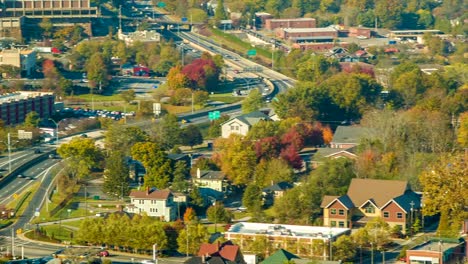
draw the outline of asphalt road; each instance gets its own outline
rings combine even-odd
[[[11,228],[16,230],[19,228],[25,229],[26,226],[34,216],[36,209],[41,207],[47,189],[50,185],[55,175],[53,169],[56,164],[61,161],[57,159],[47,159],[21,173],[34,177],[34,180],[30,180],[22,178],[17,178],[9,183],[9,184],[2,189],[2,199],[9,199],[12,195],[33,182],[34,181],[40,181],[40,186],[37,191],[33,194],[33,198],[26,208],[23,215],[13,224],[7,228],[0,230],[0,236],[7,236],[11,234]]]

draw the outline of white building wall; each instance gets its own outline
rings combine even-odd
[[[236,119],[235,119],[230,122],[226,123],[222,125],[222,133],[221,133],[223,138],[227,138],[232,134],[239,134],[245,136],[246,136],[249,130],[249,126],[241,122],[240,122]]]
[[[166,200],[158,200],[142,199],[132,198],[131,202],[135,207],[131,212],[140,214],[144,212],[149,216],[156,217],[163,217],[165,221],[171,221],[175,219],[175,210],[173,210],[172,206],[166,206]]]
[[[197,184],[201,187],[208,188],[221,192],[223,191],[223,182],[220,180],[210,180],[196,179]]]

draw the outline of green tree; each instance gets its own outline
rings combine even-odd
[[[249,141],[244,140],[239,135],[233,134],[227,139],[218,139],[215,143],[215,147],[221,150],[212,158],[221,169],[235,185],[244,185],[250,182],[253,175],[256,162],[256,155],[252,145]]]
[[[107,86],[108,82],[108,73],[107,66],[103,57],[102,53],[95,53],[88,59],[86,64],[87,76],[91,88],[94,89],[97,87],[101,89],[103,87]]]
[[[114,197],[121,197],[123,200],[123,196],[127,195],[129,191],[129,182],[128,184],[129,176],[129,169],[124,156],[122,152],[118,151],[113,151],[110,155],[105,161],[104,182],[102,187],[104,192]]]
[[[221,124],[227,121],[230,117],[227,115],[223,115],[218,119],[213,121],[212,120],[208,129],[208,133],[207,137],[210,138],[216,138],[221,136]]]
[[[48,18],[43,18],[39,24],[39,28],[40,27],[42,31],[42,35],[45,37],[49,38],[52,36],[53,32],[53,25],[50,19]]]
[[[95,140],[90,138],[75,137],[68,143],[63,144],[57,149],[57,153],[64,159],[67,159],[67,164],[70,169],[73,176],[80,178],[89,175],[91,169],[98,168],[101,160],[102,160],[102,154],[99,148],[95,144]]]
[[[154,136],[153,136],[158,143],[162,148],[167,150],[172,149],[176,145],[180,143],[181,139],[180,135],[181,133],[180,124],[178,123],[178,119],[176,115],[172,114],[168,114],[163,117],[160,122],[156,124],[153,128]]]
[[[282,159],[277,159],[273,158],[273,159],[267,161],[263,160],[258,163],[255,170],[255,180],[260,186],[264,187],[280,182],[286,182],[293,183],[294,170],[289,166],[287,162]]]
[[[25,118],[24,125],[29,128],[39,127],[38,126],[41,119],[38,113],[34,111],[31,111],[33,112],[28,113]]]
[[[466,219],[468,216],[467,210],[462,209],[468,207],[468,197],[464,194],[468,188],[468,179],[466,155],[462,152],[451,154],[444,154],[436,161],[429,165],[427,170],[423,171],[419,177],[423,190],[424,205],[423,210],[424,215],[429,215],[441,214],[441,223],[439,226],[439,232],[446,231],[441,229],[442,223],[442,218],[449,220],[447,225],[450,226],[452,231],[457,230],[460,224],[462,219]]]
[[[167,157],[166,153],[154,143],[150,142],[138,142],[131,148],[131,152],[132,158],[141,162],[145,168],[146,172],[144,179],[144,186],[149,187],[156,187],[162,189],[168,187],[171,177],[172,173],[172,169],[170,161]]]
[[[122,92],[121,92],[120,96],[121,96],[123,100],[127,103],[129,103],[134,100],[136,96],[135,91],[136,90],[130,89]]]
[[[260,187],[256,184],[252,184],[248,185],[244,192],[242,199],[242,204],[246,207],[248,211],[256,215],[256,214],[261,213],[263,205],[262,199],[259,199],[259,197],[262,197],[262,191]]]
[[[218,223],[228,223],[230,222],[232,218],[232,214],[224,207],[222,203],[215,203],[214,205],[209,207],[206,212],[206,215],[209,221],[215,224],[215,231],[216,233],[216,228]]]
[[[460,125],[457,131],[457,140],[461,148],[468,148],[468,112],[464,112],[459,116],[460,124]]]
[[[343,235],[345,236],[341,236],[334,242],[332,244],[333,259],[335,260],[348,261],[352,261],[354,258],[356,254],[356,245],[350,237],[351,236]]]
[[[194,125],[190,125],[188,126],[183,128],[180,135],[181,135],[181,140],[183,145],[189,146],[192,148],[196,145],[203,143],[203,137],[198,127]]]
[[[173,190],[181,192],[186,192],[188,188],[188,184],[187,179],[189,175],[189,171],[184,161],[177,161],[174,166],[173,178],[172,187]]]
[[[205,205],[203,197],[202,197],[199,189],[198,186],[193,186],[191,191],[189,195],[190,200],[189,202],[192,206],[198,210],[198,209],[203,207]]]
[[[178,239],[177,237],[178,251],[181,253],[186,253],[196,255],[202,243],[206,243],[208,241],[209,235],[205,226],[201,224],[190,224],[185,226],[187,227],[181,230]]]
[[[253,89],[245,99],[243,100],[242,105],[242,113],[246,114],[252,112],[260,110],[264,105],[264,102],[261,94],[259,90],[257,89]]]
[[[126,155],[129,155],[131,148],[135,143],[148,141],[149,137],[146,133],[138,127],[134,127],[130,126],[126,127],[119,124],[114,124],[108,128],[105,134],[105,146],[107,150],[114,151],[118,151],[122,152]]]
[[[227,18],[227,16],[224,4],[224,0],[218,0],[217,3],[217,5],[215,11],[215,20],[218,27],[220,27],[221,23],[220,25],[221,20],[226,20]]]

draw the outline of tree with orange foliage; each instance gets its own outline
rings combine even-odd
[[[184,221],[185,224],[189,224],[189,223],[198,221],[198,219],[195,211],[192,207],[188,207],[185,212],[183,217]]]
[[[333,132],[329,126],[325,126],[327,127],[323,127],[322,131],[322,135],[324,143],[328,145],[332,140],[333,138]]]

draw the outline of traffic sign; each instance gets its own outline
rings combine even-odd
[[[157,5],[159,8],[163,8],[167,6],[166,5],[164,2],[158,2]]]
[[[212,120],[216,120],[220,118],[220,111],[213,111],[208,113],[209,120],[214,121]]]
[[[188,18],[186,17],[182,17],[181,20],[183,22],[187,22],[188,20]]]
[[[14,199],[16,199],[20,196],[16,193],[14,193],[13,196]]]
[[[248,50],[247,53],[248,56],[256,56],[257,53],[256,50],[252,49],[253,50]]]

